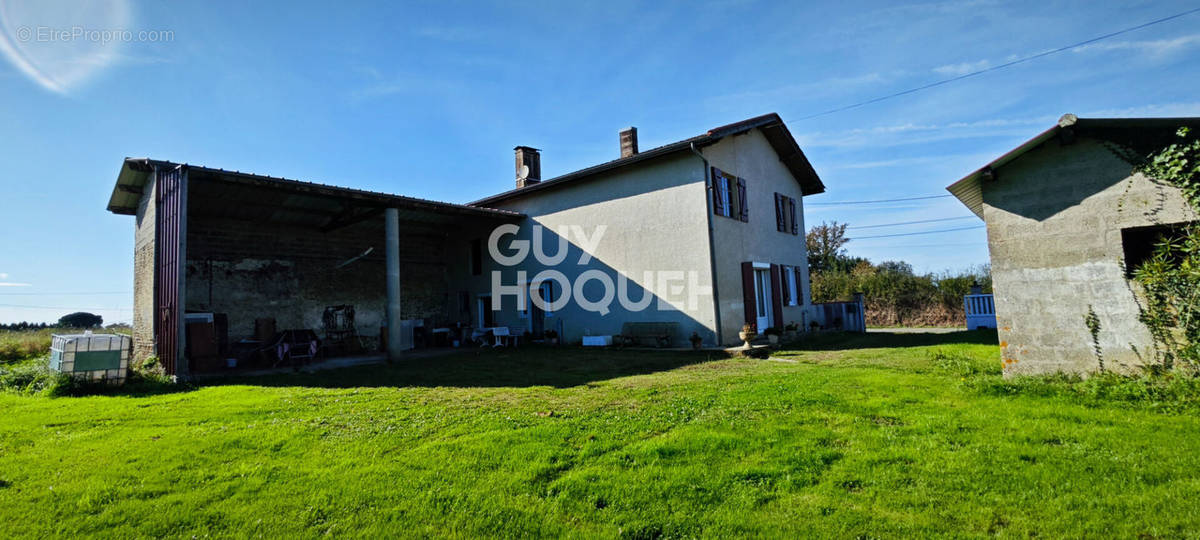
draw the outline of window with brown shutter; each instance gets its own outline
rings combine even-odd
[[[788,197],[788,202],[791,230],[791,234],[798,235],[798,222],[796,218],[796,199]]]
[[[779,193],[775,193],[775,230],[779,230],[780,233],[784,232],[786,225],[784,222],[784,207],[785,197]]]
[[[791,301],[792,297],[790,293],[790,286],[788,274],[790,273],[791,267],[784,265],[780,265],[781,279],[781,295],[786,305],[791,305],[795,304]]]
[[[739,177],[737,180],[737,196],[739,212],[738,214],[739,218],[742,222],[748,222],[748,206],[746,198],[746,185],[744,179]]]
[[[744,309],[745,323],[756,327],[757,315],[756,290],[754,276],[753,262],[742,262],[741,264],[744,301]]]
[[[798,266],[793,268],[795,279],[797,295],[797,300],[799,305],[804,305],[805,301],[803,290],[804,292],[802,277],[802,268]]]
[[[727,215],[725,201],[727,197],[727,184],[724,180],[723,173],[720,169],[712,166],[712,192],[714,212],[717,215]]]

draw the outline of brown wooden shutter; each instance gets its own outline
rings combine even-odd
[[[714,213],[718,215],[725,215],[725,211],[723,202],[722,193],[723,192],[720,180],[722,176],[722,172],[715,167],[712,167],[711,184],[712,182],[712,192]]]
[[[804,291],[801,268],[798,266],[793,268],[795,275],[795,280],[797,292],[798,305],[805,305]]]
[[[782,206],[783,202],[781,194],[775,192],[774,196],[777,231],[784,231],[784,227]]]
[[[788,197],[788,203],[790,218],[791,230],[791,234],[798,235],[798,222],[796,218],[796,199]]]
[[[757,312],[753,263],[744,261],[741,265],[742,269],[742,276],[744,300],[744,305],[745,323],[755,326],[757,316]]]
[[[739,208],[739,217],[742,222],[748,222],[748,206],[746,198],[746,187],[744,179],[739,177],[737,180],[737,196]]]
[[[780,265],[780,273],[781,295],[785,301],[790,300],[790,290],[787,273],[790,272],[790,267]]]
[[[782,292],[780,283],[781,277],[780,266],[776,264],[770,264],[770,274],[772,282],[772,311],[774,321],[774,325],[778,326],[782,324],[783,315],[782,314]]]

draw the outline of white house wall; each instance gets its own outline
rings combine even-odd
[[[749,222],[714,215],[714,249],[717,255],[717,279],[720,301],[722,332],[726,343],[736,343],[738,333],[745,321],[741,263],[746,261],[786,265],[801,268],[801,305],[783,307],[783,320],[778,325],[794,322],[803,328],[811,318],[810,310],[811,304],[803,211],[803,195],[799,184],[758,129],[726,138],[702,150],[711,165],[745,180],[749,215]],[[795,198],[799,235],[777,231],[774,196],[776,192]]]
[[[681,153],[574,183],[501,202],[495,206],[529,215],[521,225],[521,239],[529,239],[534,225],[545,227],[547,240],[553,239],[560,228],[578,227],[591,236],[600,225],[606,228],[587,265],[577,265],[583,247],[576,237],[570,236],[571,254],[564,263],[554,266],[573,280],[587,269],[598,269],[615,279],[621,273],[635,286],[628,297],[635,302],[642,298],[642,289],[653,291],[655,299],[648,310],[632,312],[625,310],[615,298],[610,305],[611,312],[606,315],[582,309],[576,301],[547,319],[547,328],[556,328],[560,320],[564,340],[575,343],[585,335],[620,334],[623,321],[678,322],[680,326],[675,346],[687,346],[686,338],[695,332],[708,344],[715,344],[712,295],[702,295],[690,306],[686,295],[663,291],[658,282],[665,272],[676,272],[685,279],[662,285],[686,285],[689,272],[701,289],[711,289],[711,284],[702,161],[691,153]],[[514,270],[521,269],[531,277],[544,267],[531,257],[519,268],[502,268],[486,257],[483,275],[469,278],[474,295],[489,289],[491,270],[502,270],[505,284],[515,283]],[[510,297],[497,317],[497,325],[526,326],[529,320],[520,318]],[[592,283],[587,296],[594,301],[602,295],[597,283]],[[557,242],[547,242],[546,254],[557,253]],[[647,271],[656,276],[648,282],[644,276]]]

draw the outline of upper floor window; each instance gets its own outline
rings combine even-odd
[[[748,209],[746,197],[746,187],[745,180],[713,167],[712,171],[713,199],[714,213],[744,222],[748,222]]]
[[[778,232],[786,232],[797,236],[799,232],[799,224],[796,211],[797,204],[794,198],[779,193],[775,193],[775,207],[777,226]]]
[[[471,241],[470,258],[470,267],[471,275],[477,276],[482,274],[482,262],[483,254],[482,239],[476,238]]]

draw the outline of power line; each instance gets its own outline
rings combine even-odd
[[[807,206],[851,205],[860,204],[870,204],[896,202],[937,199],[951,197],[954,195],[948,194],[944,195],[939,195],[915,197],[891,199],[870,200],[856,201],[840,201],[822,202],[804,203]]]
[[[903,248],[932,248],[955,247],[978,246],[986,246],[986,244],[978,242],[964,242],[960,243],[921,244],[894,244],[858,245],[855,249],[880,249]]]
[[[848,240],[859,240],[875,238],[886,238],[908,236],[931,234],[969,230],[981,229],[985,227],[981,225],[975,226],[958,228],[906,233],[883,235],[866,236],[860,237],[848,238]]]
[[[81,292],[59,293],[26,292],[10,293],[0,293],[0,296],[80,296],[103,295],[115,295],[132,294],[132,291],[123,291],[119,292]]]
[[[0,307],[10,308],[41,309],[68,310],[102,311],[104,310],[113,311],[133,311],[133,308],[101,307],[67,307],[45,306],[6,304],[0,304]]]
[[[1200,12],[1200,8],[1195,8],[1183,12],[1117,31],[1065,46],[1021,58],[1002,64],[990,67],[887,95],[832,109],[800,118],[801,121],[852,109],[917,92],[1005,68],[1076,48],[1127,33],[1165,22],[1194,13]]]
[[[890,223],[859,226],[847,226],[847,229],[863,229],[878,228],[896,226],[918,224],[941,222],[969,219],[976,219],[978,216],[966,216],[943,218],[923,220]]]

